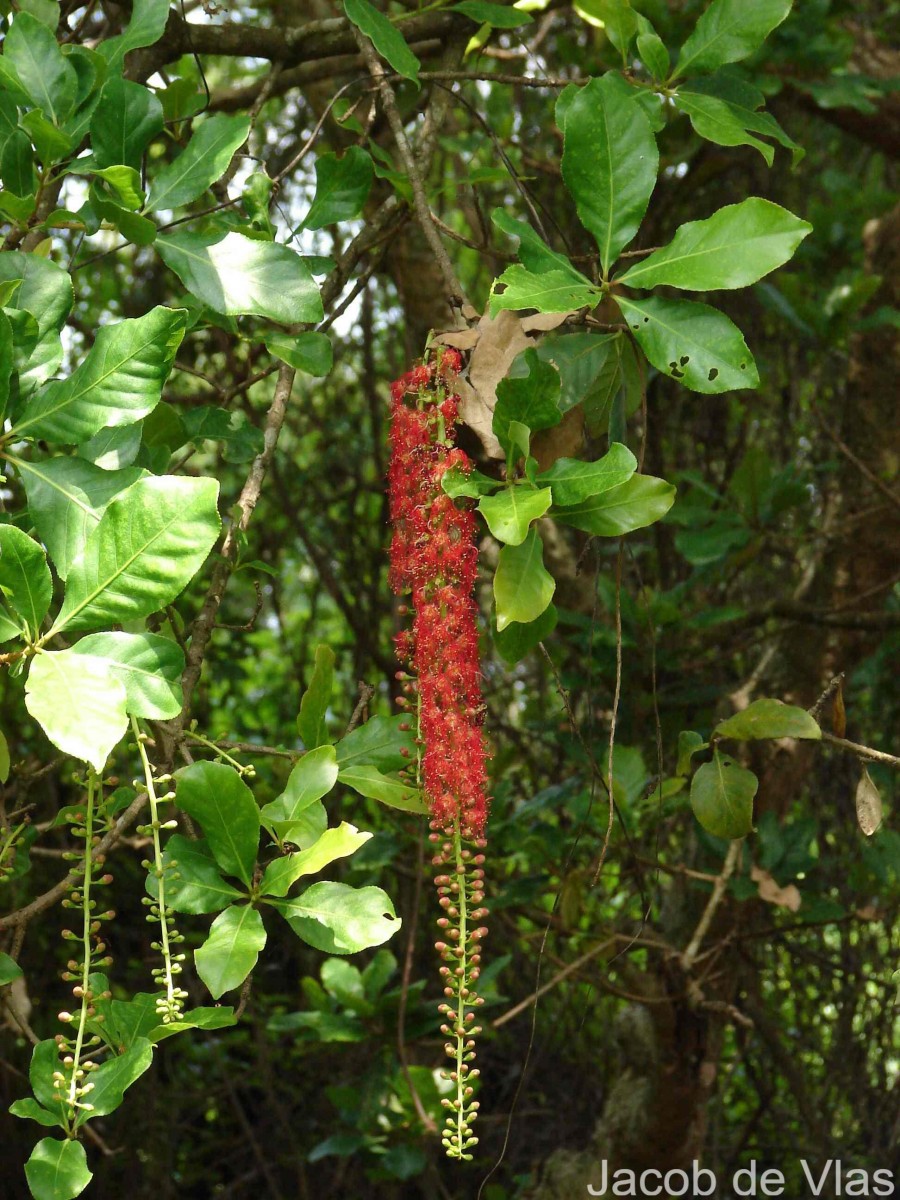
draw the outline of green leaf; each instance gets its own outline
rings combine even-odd
[[[92,1178],[92,1173],[87,1166],[85,1150],[81,1142],[68,1139],[62,1141],[47,1137],[36,1144],[25,1166],[26,1178],[33,1200],[73,1200],[82,1193]],[[17,22],[22,19],[23,14],[17,18]]]
[[[184,669],[184,654],[176,642],[156,634],[115,632],[93,633],[79,640],[72,649],[75,654],[88,654],[108,661],[113,675],[121,681],[126,691],[128,713],[136,717],[154,720],[170,719],[180,714],[182,703],[181,676]]]
[[[654,32],[638,34],[636,46],[638,54],[652,78],[659,83],[667,79],[670,67],[670,61],[668,49],[660,37]]]
[[[458,467],[453,467],[444,473],[441,479],[442,490],[454,500],[462,497],[475,498],[492,494],[502,485],[500,481],[487,476],[473,468],[467,472],[462,470]]]
[[[720,722],[714,729],[715,736],[743,741],[785,737],[801,739],[820,740],[822,735],[821,729],[813,717],[804,709],[784,703],[776,699],[765,698],[755,701],[742,711]]]
[[[9,1109],[10,1114],[25,1119],[32,1119],[46,1127],[57,1127],[66,1128],[66,1119],[61,1113],[57,1115],[47,1110],[34,1099],[29,1097],[14,1102]]]
[[[121,471],[103,470],[81,459],[61,456],[31,461],[18,459],[14,460],[24,485],[30,513],[38,533],[44,543],[61,579],[66,579],[72,563],[82,551],[89,535],[97,525],[110,502],[145,474],[141,468],[127,468]]]
[[[260,884],[260,891],[267,896],[285,897],[292,884],[303,876],[316,873],[337,859],[350,856],[372,837],[371,833],[358,831],[352,824],[344,822],[336,828],[326,829],[319,839],[307,849],[275,860],[268,865]]]
[[[68,1106],[63,1106],[60,1100],[58,1091],[53,1085],[53,1072],[59,1069],[59,1049],[54,1039],[46,1039],[34,1046],[29,1067],[29,1081],[36,1098],[41,1105],[52,1112],[63,1115]]]
[[[165,30],[169,9],[169,0],[135,0],[131,12],[131,20],[122,35],[100,41],[98,49],[108,63],[111,76],[121,69],[126,54],[132,50],[154,45],[162,36]]]
[[[264,342],[270,353],[286,364],[315,377],[324,377],[331,373],[333,362],[333,350],[331,341],[325,334],[314,331],[307,331],[295,335],[277,332],[269,335]]]
[[[253,969],[266,942],[266,934],[260,913],[250,906],[231,906],[220,914],[213,923],[207,940],[195,951],[195,963],[198,974],[214,998],[218,999],[226,992],[240,986]]]
[[[108,1059],[90,1073],[91,1090],[86,1097],[85,1103],[89,1108],[80,1110],[76,1122],[76,1127],[80,1127],[88,1120],[111,1113],[122,1104],[125,1091],[148,1070],[152,1063],[153,1051],[150,1041],[139,1036],[125,1052]]]
[[[70,169],[70,173],[91,175],[102,180],[108,184],[117,202],[130,212],[135,212],[144,205],[145,196],[140,181],[140,172],[136,168],[122,164],[118,164],[105,167],[89,164],[83,167],[77,161]]]
[[[549,487],[536,489],[524,484],[519,484],[504,489],[491,496],[482,497],[478,506],[491,532],[499,541],[512,545],[519,545],[524,541],[532,522],[545,514],[552,503],[553,495]]]
[[[146,616],[172,602],[199,570],[219,533],[220,522],[216,506],[218,487],[217,480],[165,476],[140,479],[111,503],[87,541],[80,557],[71,565],[63,604],[52,631],[87,629]]]
[[[556,426],[562,419],[558,404],[560,388],[559,374],[550,363],[542,361],[534,348],[525,352],[523,360],[527,375],[505,378],[497,386],[497,400],[492,421],[492,429],[505,451],[509,452],[515,447],[509,433],[511,422],[518,422],[534,432]]]
[[[502,310],[535,309],[542,312],[569,312],[584,307],[594,308],[601,299],[601,292],[585,278],[573,279],[572,272],[556,269],[539,273],[534,273],[519,265],[513,265],[505,270],[492,286],[489,301],[491,318]]]
[[[514,665],[520,661],[555,630],[558,620],[558,611],[552,602],[537,619],[525,624],[514,621],[501,631],[496,628],[496,618],[492,623],[492,634],[499,656],[509,665]]]
[[[298,322],[319,322],[324,314],[318,288],[307,265],[299,255],[284,245],[247,238],[236,232],[230,232],[223,237],[220,233],[206,234],[181,233],[158,238],[155,244],[163,259],[191,293],[216,312],[229,316],[250,314],[287,324]]]
[[[608,73],[592,80],[577,92],[566,110],[562,164],[563,178],[576,203],[579,218],[597,241],[605,272],[634,237],[643,217],[656,181],[658,166],[658,152],[653,132],[641,108],[635,104],[633,91],[618,74]]]
[[[176,804],[185,812],[200,823],[216,861],[225,873],[240,878],[245,884],[250,885],[257,856],[261,821],[260,812],[252,793],[234,769],[222,763],[199,761],[176,772]]]
[[[557,270],[567,274],[575,285],[580,286],[589,285],[589,281],[575,269],[565,256],[552,250],[530,225],[511,216],[505,209],[495,208],[491,215],[492,222],[507,235],[519,239],[518,252],[520,260],[528,271],[539,275],[546,272]]]
[[[201,442],[206,439],[223,442],[225,447],[224,461],[237,463],[249,461],[262,451],[264,446],[264,434],[248,421],[246,414],[238,410],[231,410],[203,405],[189,408],[183,414],[183,424],[186,437],[195,442]]]
[[[316,190],[313,202],[302,224],[303,229],[317,230],[326,226],[353,219],[359,216],[369,195],[373,180],[373,166],[371,156],[359,146],[350,146],[340,158],[336,153],[330,152],[319,156],[315,164],[316,176]]]
[[[335,655],[328,645],[317,645],[315,652],[315,666],[309,686],[301,699],[300,708],[297,720],[297,727],[306,749],[310,750],[330,742],[327,731],[326,715],[332,697]]]
[[[108,190],[101,187],[94,181],[89,188],[89,207],[105,222],[120,232],[123,236],[136,245],[151,245],[157,236],[157,228],[154,222],[130,210],[119,203]]]
[[[335,748],[330,745],[323,745],[307,753],[293,769],[284,792],[280,797],[262,807],[260,814],[263,824],[282,841],[289,841],[303,849],[309,848],[323,834],[327,821],[324,808],[319,801],[333,789],[338,775],[338,766]]]
[[[101,773],[110,754],[124,735],[128,724],[125,687],[106,660],[68,649],[61,651],[41,651],[32,661],[26,685],[26,708],[42,727],[50,741],[65,753],[89,763]]]
[[[204,120],[194,132],[186,148],[171,162],[165,165],[151,181],[147,207],[154,211],[169,210],[188,204],[199,197],[226,172],[235,152],[247,139],[251,122],[248,116],[217,113]]]
[[[37,542],[15,526],[9,525],[0,525],[0,589],[14,612],[24,621],[32,637],[37,637],[41,623],[48,610],[52,596],[52,582],[44,551]]]
[[[376,716],[341,739],[335,748],[339,767],[343,770],[350,766],[369,764],[384,772],[401,770],[415,755],[416,748],[414,738],[410,731],[400,729],[401,725],[408,724],[409,718],[401,714],[393,717]]]
[[[97,107],[92,117],[90,126],[92,151],[98,167],[107,167],[123,164],[139,170],[147,143],[163,129],[163,110],[160,101],[148,88],[115,75],[104,84]]]
[[[51,383],[29,403],[13,430],[15,435],[72,444],[84,441],[104,427],[126,425],[148,414],[157,404],[185,329],[186,312],[159,306],[140,318],[126,320],[101,328],[88,354],[68,379]]]
[[[34,104],[56,125],[61,124],[73,109],[77,91],[77,77],[74,69],[62,53],[55,36],[46,26],[26,11],[17,15],[6,37],[3,52],[4,59],[14,72],[17,79]]]
[[[501,550],[493,585],[498,630],[502,632],[512,622],[529,623],[541,615],[551,602],[555,589],[555,582],[543,565],[543,544],[536,531],[530,530],[523,542],[517,546],[504,546]]]
[[[378,887],[354,888],[340,883],[324,882],[312,886],[296,899],[278,902],[276,906],[296,934],[313,947],[330,954],[350,954],[386,942],[399,928],[401,923],[388,896]]]
[[[21,127],[27,132],[44,167],[49,168],[70,153],[73,147],[72,141],[45,117],[41,109],[34,109],[23,115],[20,121]]]
[[[4,207],[14,219],[24,221],[34,210],[36,183],[34,164],[34,155],[30,139],[23,130],[16,129],[4,144],[0,158],[0,175],[7,190],[4,194]]]
[[[163,864],[167,871],[164,878],[166,905],[175,911],[194,915],[221,911],[233,901],[240,900],[243,894],[222,878],[215,859],[205,839],[189,839],[174,833],[167,840],[163,854]],[[146,878],[146,890],[151,897],[158,900],[158,880],[151,869]]]
[[[666,299],[654,296],[639,300],[616,295],[615,299],[649,361],[662,373],[681,382],[693,391],[714,394],[740,388],[756,388],[759,383],[757,368],[740,331],[724,314],[706,305],[691,301]]]
[[[379,54],[386,60],[396,73],[417,83],[420,61],[409,48],[401,32],[367,0],[343,0],[344,11],[349,21],[368,37]]]
[[[792,6],[792,0],[753,0],[752,4],[744,0],[712,0],[681,50],[676,69],[677,76],[711,71],[724,64],[741,60],[759,48],[771,31],[786,18]]]
[[[730,147],[745,145],[753,147],[761,153],[769,167],[774,161],[774,148],[749,134],[743,117],[732,105],[717,97],[681,88],[672,98],[675,106],[688,116],[697,135],[716,144]]]
[[[529,13],[517,8],[508,7],[485,0],[461,0],[451,6],[451,11],[459,12],[468,17],[473,21],[480,24],[488,24],[496,28],[514,28],[530,22],[534,19]]]
[[[178,1020],[170,1023],[155,1026],[150,1033],[150,1040],[156,1043],[185,1030],[194,1029],[215,1030],[234,1026],[238,1021],[231,1006],[218,1006],[212,1007],[199,1007],[182,1014]]]
[[[60,14],[60,8],[58,0],[18,0],[17,8],[21,11],[28,12],[54,33],[58,26]]]
[[[638,16],[631,8],[628,0],[578,0],[579,13],[593,24],[597,23],[603,26],[611,43],[625,59],[632,41],[638,29]]]
[[[32,253],[9,251],[0,254],[0,282],[22,281],[7,307],[7,316],[31,314],[36,324],[34,340],[26,347],[17,347],[16,356],[20,398],[30,395],[36,385],[43,382],[54,373],[62,357],[62,350],[59,331],[65,323],[73,302],[73,288],[71,276],[57,264]]]
[[[205,839],[188,839],[174,833],[167,841],[163,854],[163,865],[166,870],[165,881],[166,905],[175,911],[194,915],[220,911],[233,901],[242,899],[244,894],[223,879],[208,843]],[[146,888],[149,895],[158,900],[158,880],[152,869],[146,877]]]
[[[378,801],[390,807],[404,811],[425,814],[429,809],[424,801],[420,790],[385,774],[372,765],[361,765],[357,764],[341,768],[338,777],[338,781],[352,788],[360,794]]]
[[[733,839],[745,836],[752,831],[753,800],[758,787],[758,780],[752,772],[738,765],[731,759],[716,750],[712,762],[701,765],[692,779],[690,796],[692,808],[699,823],[712,835],[725,839]]]
[[[676,770],[676,776],[687,776],[691,770],[691,762],[694,754],[706,748],[708,744],[699,733],[692,731],[680,731],[678,741],[678,756]]]
[[[577,505],[554,507],[553,516],[557,519],[594,535],[611,537],[623,535],[654,523],[667,513],[674,502],[676,489],[674,485],[656,477],[634,474],[626,483],[616,486]]]
[[[706,113],[698,119],[711,124],[715,133],[718,123],[724,120],[744,131],[751,131],[773,139],[791,152],[794,166],[801,160],[805,153],[802,147],[788,136],[771,114],[760,110],[766,100],[763,91],[729,68],[725,68],[712,76],[694,80],[687,86],[680,89],[675,98],[676,106],[689,113],[691,106],[700,106],[699,112]],[[717,108],[712,116],[702,108],[702,97],[713,97],[722,102],[726,109]],[[754,143],[770,164],[772,159],[771,148],[762,143]],[[695,131],[713,141],[718,138],[698,128],[695,114],[691,114]],[[739,142],[726,144],[744,144]]]
[[[142,436],[142,428],[139,422],[128,426],[114,427],[105,427],[86,442],[78,446],[77,451],[78,456],[107,472],[113,472],[131,465],[139,453]]]
[[[788,261],[801,241],[811,232],[812,226],[781,207],[764,199],[752,197],[737,204],[726,206],[707,219],[684,224],[677,231],[671,243],[636,264],[620,277],[620,282],[639,288],[649,288],[664,284],[698,291],[741,288],[750,285]]]
[[[4,952],[0,952],[0,987],[8,985],[18,978],[22,978],[24,973],[16,961],[8,954]]]
[[[637,470],[637,460],[627,447],[615,441],[601,459],[591,462],[561,457],[546,471],[537,476],[538,483],[552,486],[554,503],[558,505],[576,505],[628,482]]]

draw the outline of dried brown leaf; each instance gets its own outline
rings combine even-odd
[[[763,901],[785,908],[792,912],[797,912],[801,905],[802,899],[799,889],[793,884],[789,884],[785,887],[780,887],[770,873],[755,865],[751,869],[751,879],[758,885],[758,894]]]
[[[844,703],[842,686],[839,684],[835,693],[832,706],[832,725],[834,735],[841,738],[845,737],[846,731],[846,712]]]
[[[880,793],[864,766],[856,791],[855,799],[857,819],[861,830],[867,836],[873,835],[879,827],[883,818],[883,807]]]

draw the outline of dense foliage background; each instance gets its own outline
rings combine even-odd
[[[382,947],[335,959],[267,918],[268,943],[249,984],[227,997],[241,1012],[235,1028],[188,1031],[163,1042],[119,1109],[87,1126],[93,1197],[471,1196],[496,1162],[485,1198],[582,1196],[602,1160],[631,1169],[680,1167],[698,1157],[721,1178],[752,1160],[782,1169],[791,1195],[805,1194],[800,1162],[900,1171],[900,833],[896,828],[900,508],[896,390],[900,216],[895,193],[899,127],[895,4],[801,0],[738,73],[763,92],[777,132],[761,120],[719,145],[664,103],[659,180],[634,249],[664,246],[679,226],[755,195],[781,204],[814,227],[787,266],[752,287],[708,298],[741,328],[759,366],[760,388],[702,396],[660,372],[618,377],[612,418],[589,362],[570,364],[562,384],[586,403],[541,454],[598,457],[617,439],[678,493],[665,519],[618,542],[546,520],[542,528],[559,621],[519,661],[490,623],[497,544],[481,526],[484,689],[493,754],[478,1155],[471,1165],[448,1163],[440,1152],[438,982],[425,820],[338,784],[325,800],[331,824],[347,821],[375,835],[327,877],[386,892],[404,924]],[[138,137],[135,92],[106,96],[101,134],[163,199],[131,205],[127,178],[51,170],[87,137],[88,122],[61,148],[37,119],[17,130],[16,93],[4,105],[1,208],[8,230],[0,264],[27,252],[72,271],[75,302],[63,331],[63,376],[90,350],[103,326],[164,306],[188,309],[161,402],[138,425],[132,460],[120,438],[109,451],[152,472],[220,481],[219,513],[237,525],[226,547],[147,628],[188,646],[185,713],[154,727],[158,765],[208,756],[190,729],[255,767],[254,794],[262,805],[280,794],[299,749],[297,714],[322,644],[335,652],[335,679],[325,719],[331,737],[397,710],[393,637],[403,622],[386,582],[387,386],[422,354],[429,331],[454,324],[445,271],[419,225],[399,128],[407,132],[446,257],[477,314],[516,250],[491,210],[531,223],[595,279],[596,251],[562,185],[555,101],[564,84],[625,67],[640,78],[640,50],[615,32],[627,4],[529,2],[530,23],[494,28],[443,5],[384,4],[423,65],[420,86],[393,74],[394,112],[376,87],[341,6],[331,2],[164,6],[24,0],[5,6],[8,28],[40,23],[88,78],[89,52],[146,18],[159,28],[105,55],[159,100]],[[28,713],[14,662],[0,685],[0,719],[13,761],[0,810],[7,835],[24,811],[31,823],[4,862],[3,911],[15,913],[59,884],[73,840],[57,812],[80,801],[82,765],[55,751]],[[31,1042],[56,1036],[58,1010],[71,1004],[60,905],[44,904],[26,920],[0,918],[0,946],[25,972],[4,994],[0,1085],[5,1197],[29,1195],[22,1171],[38,1127],[5,1113],[28,1089]],[[828,739],[732,742],[734,756],[759,777],[753,831],[731,859],[724,895],[698,929],[729,848],[691,815],[684,731],[709,731],[762,696],[813,709]],[[268,262],[255,279],[262,307],[212,305],[177,256],[177,237],[239,229],[262,245],[291,241],[321,285],[324,314],[277,312],[277,294],[295,285]],[[156,959],[142,909],[148,836],[128,828],[113,848],[112,995],[149,992]],[[167,166],[214,113],[250,122],[218,126],[217,169],[194,195]],[[633,0],[674,58],[705,4]],[[864,835],[856,811],[863,761],[885,811],[881,829]],[[8,461],[3,520],[31,531],[21,477]],[[191,1008],[213,1004],[188,955],[182,980]],[[615,819],[606,853],[608,749],[613,721]],[[179,917],[189,952],[206,938],[208,917]],[[487,474],[499,471],[472,430],[461,441]],[[127,786],[141,764],[125,749],[109,766]],[[35,460],[66,437],[50,432],[24,453]],[[94,168],[108,167],[91,125]]]

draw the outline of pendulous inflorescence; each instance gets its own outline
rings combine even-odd
[[[468,1159],[478,1139],[471,1133],[479,1102],[474,1098],[476,1014],[481,1001],[476,988],[481,963],[480,946],[485,930],[483,852],[488,806],[485,738],[474,589],[477,567],[474,513],[457,506],[441,485],[447,471],[471,472],[471,460],[454,442],[460,402],[452,387],[461,362],[457,351],[437,353],[392,384],[389,496],[392,527],[390,582],[395,592],[411,594],[412,626],[397,637],[398,658],[404,663],[402,704],[415,716],[417,752],[416,775],[429,804],[437,890],[442,913],[438,923],[443,939],[435,943],[443,961],[444,1000],[440,1006],[454,1096],[443,1101],[448,1113],[443,1142],[449,1156]]]

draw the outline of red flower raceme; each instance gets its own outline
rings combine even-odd
[[[457,507],[440,485],[445,473],[453,467],[468,474],[472,465],[465,452],[453,445],[460,399],[450,389],[461,360],[455,351],[446,351],[434,361],[414,368],[392,385],[389,494],[392,529],[390,583],[395,591],[412,593],[413,627],[397,638],[397,653],[417,677],[423,782],[435,827],[451,830],[458,819],[463,837],[482,838],[487,815],[486,745],[482,729],[482,703],[474,589],[477,566],[474,515]]]

